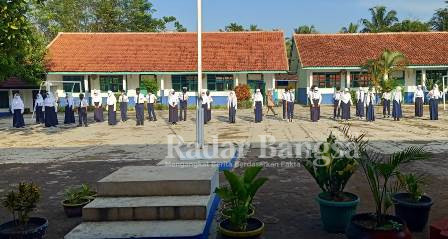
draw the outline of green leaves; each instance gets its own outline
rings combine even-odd
[[[40,200],[41,196],[39,187],[33,183],[20,183],[18,187],[17,191],[12,191],[6,195],[2,202],[3,206],[11,212],[15,220],[16,219],[19,221],[20,225],[24,225],[28,222],[30,213],[37,207],[37,204]]]

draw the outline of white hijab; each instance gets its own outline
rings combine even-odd
[[[74,105],[74,100],[71,93],[67,93],[67,105],[68,103],[69,107],[73,107]]]
[[[55,106],[55,100],[53,95],[52,92],[48,92],[47,95],[47,96],[44,101],[45,105],[46,106],[51,107]]]
[[[116,98],[112,91],[108,91],[108,95],[107,102],[108,105],[115,105],[117,100],[116,99]]]
[[[42,96],[39,92],[36,97],[36,102],[35,100],[36,105],[42,106],[42,105],[44,101]]]
[[[234,91],[230,91],[229,95],[228,96],[228,106],[229,108],[233,105],[234,108],[237,109],[237,99],[236,95]]]
[[[263,102],[263,95],[261,93],[260,89],[257,89],[255,94],[254,97],[254,102],[259,101]]]
[[[175,93],[174,89],[171,89],[168,97],[168,104],[172,106],[176,106],[178,104],[178,100],[179,100]]]
[[[12,111],[17,110],[22,110],[22,114],[24,109],[24,104],[19,94],[17,92],[14,96],[13,100],[12,101],[11,107]]]

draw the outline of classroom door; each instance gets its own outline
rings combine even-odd
[[[9,109],[10,105],[9,107],[9,91],[0,91],[0,109]]]

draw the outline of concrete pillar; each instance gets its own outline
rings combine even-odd
[[[272,87],[271,87],[274,91],[276,82],[275,75],[275,74],[273,74],[272,77]]]
[[[162,75],[160,81],[160,88],[163,92],[164,88],[164,77],[166,76]]]
[[[84,75],[84,82],[85,92],[89,92],[89,84],[88,75]]]
[[[351,82],[351,72],[349,71],[347,71],[346,76],[346,83],[345,88],[350,88]]]
[[[126,91],[127,91],[127,75],[123,75],[122,83],[123,87],[123,90]]]
[[[426,86],[426,82],[427,78],[426,75],[426,70],[422,70],[422,77],[421,75],[422,79],[422,85],[425,86]]]
[[[311,71],[308,72],[309,74],[308,78],[309,77],[308,87],[311,87],[313,84],[313,72]]]
[[[238,86],[239,82],[239,74],[235,74],[234,77],[234,83],[235,87]]]

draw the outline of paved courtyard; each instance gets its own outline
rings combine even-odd
[[[11,129],[11,118],[0,118],[0,197],[20,181],[34,181],[43,188],[43,199],[37,213],[50,219],[48,238],[60,238],[80,222],[80,219],[66,219],[60,204],[64,188],[85,182],[93,184],[98,180],[125,165],[155,165],[167,157],[169,138],[175,145],[179,141],[186,143],[195,142],[195,125],[194,112],[190,111],[189,119],[176,125],[167,124],[167,111],[158,111],[158,122],[146,121],[143,127],[135,126],[133,111],[128,122],[111,127],[104,123],[91,123],[88,128],[70,126],[48,129],[30,124],[24,129]],[[448,150],[448,112],[441,113],[440,121],[430,121],[427,114],[423,119],[414,119],[412,106],[405,107],[405,119],[397,123],[390,119],[383,119],[379,113],[376,123],[355,120],[350,121],[354,133],[365,131],[374,149],[383,153],[391,153],[411,145],[422,146],[435,155],[432,159],[424,162],[417,162],[407,166],[406,170],[417,170],[428,175],[431,180],[427,192],[436,200],[431,219],[448,216],[448,191],[444,185],[448,185],[448,164],[446,157]],[[318,193],[318,188],[302,167],[267,167],[263,173],[271,179],[256,198],[257,216],[263,219],[267,225],[266,238],[307,238],[311,235],[319,239],[343,238],[343,236],[326,234],[320,229],[319,212],[313,197]],[[322,110],[322,120],[317,123],[309,122],[309,108],[296,105],[294,123],[289,123],[280,119],[280,114],[276,117],[267,116],[261,124],[253,124],[253,112],[249,110],[239,110],[236,124],[227,124],[226,111],[213,110],[213,120],[205,126],[206,143],[211,143],[216,137],[219,143],[229,142],[245,145],[239,162],[265,161],[271,162],[277,159],[259,159],[260,152],[264,150],[263,138],[275,139],[274,146],[284,142],[295,143],[322,141],[342,123],[331,119],[332,108],[325,106]],[[348,186],[348,190],[361,196],[360,211],[372,210],[373,206],[362,175],[358,172]],[[0,208],[0,222],[6,221],[10,216]],[[415,237],[419,239],[427,238],[424,233]],[[25,122],[32,122],[28,114]],[[61,123],[64,115],[59,115]],[[277,114],[282,112],[277,108]],[[90,119],[94,115],[89,113]]]

